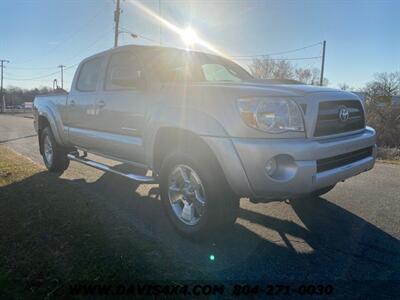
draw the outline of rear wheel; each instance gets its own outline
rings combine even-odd
[[[52,172],[61,173],[67,169],[69,165],[69,160],[67,156],[68,150],[57,143],[52,132],[50,127],[45,127],[42,132],[41,135],[42,155],[44,163],[48,170]]]
[[[227,228],[235,222],[239,207],[239,199],[230,189],[225,179],[224,175],[215,158],[211,158],[201,151],[177,151],[172,153],[165,158],[162,165],[160,173],[160,180],[161,196],[164,208],[170,220],[179,233],[187,237],[196,239],[208,237],[212,234]]]

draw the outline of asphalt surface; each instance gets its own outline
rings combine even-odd
[[[129,221],[130,225],[157,240],[170,251],[190,266],[205,272],[211,280],[305,280],[309,281],[356,280],[366,281],[387,280],[400,280],[400,165],[377,163],[374,169],[337,185],[331,192],[319,198],[312,198],[288,202],[274,202],[263,204],[252,204],[246,199],[241,200],[240,216],[232,230],[207,242],[199,243],[186,240],[176,234],[163,213],[160,201],[156,193],[156,185],[137,185],[125,179],[90,168],[74,162],[60,179],[76,183],[98,195],[98,201],[107,201],[111,213],[115,213]],[[43,165],[31,119],[20,117],[0,115],[0,144],[4,144],[37,163]],[[208,258],[211,253],[215,256],[214,262]],[[120,169],[127,167],[122,165],[115,165]]]

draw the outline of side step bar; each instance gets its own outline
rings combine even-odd
[[[104,164],[91,160],[88,159],[84,157],[77,156],[72,154],[67,155],[70,160],[76,161],[103,171],[113,173],[130,179],[138,182],[145,183],[155,183],[156,181],[154,177],[135,174],[129,173],[124,173],[116,170]]]

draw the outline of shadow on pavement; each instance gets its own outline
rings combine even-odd
[[[96,181],[91,184],[79,179],[71,181],[99,195],[95,201],[106,203],[122,223],[129,224],[165,245],[183,262],[205,273],[210,280],[231,280],[235,281],[254,280],[275,280],[316,281],[353,280],[364,281],[387,280],[400,280],[400,242],[380,229],[348,211],[322,198],[312,198],[304,200],[292,201],[287,208],[283,202],[282,208],[292,210],[295,219],[285,219],[257,211],[257,205],[249,206],[243,198],[239,215],[239,219],[230,231],[213,238],[209,241],[201,243],[185,240],[174,231],[163,212],[159,197],[147,195],[152,186],[140,186],[127,179],[107,172]],[[24,182],[7,186],[8,194],[12,191]],[[128,166],[119,165],[114,168],[127,171]],[[61,182],[68,184],[71,180],[59,178]],[[208,259],[211,254],[216,256],[215,262]],[[29,177],[26,181],[35,180]]]
[[[300,200],[290,202],[290,206],[300,222],[278,218],[271,215],[255,211],[257,204],[250,210],[243,199],[237,222],[231,230],[206,242],[198,243],[186,240],[177,234],[169,223],[163,212],[161,202],[158,197],[148,196],[148,190],[144,190],[128,180],[112,174],[105,174],[89,187],[107,197],[113,206],[117,207],[134,222],[142,226],[155,238],[169,245],[177,255],[201,270],[208,271],[212,279],[255,280],[271,279],[276,280],[333,279],[370,280],[400,280],[400,242],[380,229],[348,211],[320,197]],[[215,255],[217,261],[211,262],[208,258],[210,254]],[[118,169],[127,168],[119,164]],[[272,234],[262,234],[266,230]]]
[[[30,135],[14,138],[13,138],[5,140],[0,140],[0,144],[6,143],[19,140],[28,138],[38,136],[35,134],[31,135]]]

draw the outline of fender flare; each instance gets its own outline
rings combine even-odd
[[[45,105],[37,105],[38,117],[42,117],[46,118],[49,124],[53,134],[58,144],[62,145],[66,144],[64,142],[63,136],[64,132],[64,127],[62,123],[61,117],[55,108],[51,107],[51,106],[47,104]]]
[[[144,136],[144,149],[149,149],[145,154],[145,158],[147,165],[152,169],[154,165],[154,147],[158,133],[160,129],[169,128],[183,129],[192,133],[200,137],[203,136],[210,136],[227,137],[228,135],[226,131],[220,123],[215,118],[204,112],[193,108],[171,107],[161,107],[152,113],[148,121],[148,126],[146,129],[146,133]]]

